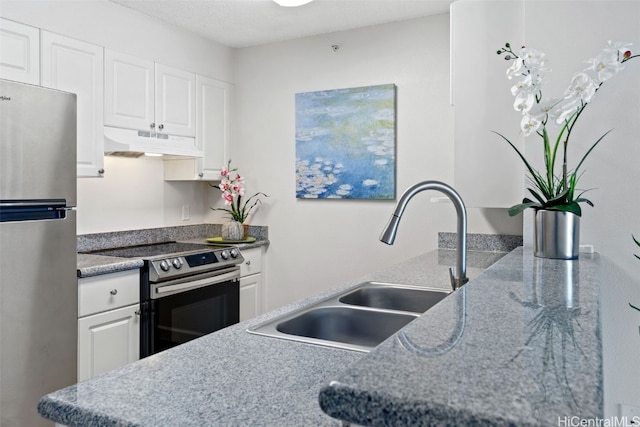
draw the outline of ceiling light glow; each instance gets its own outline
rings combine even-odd
[[[276,3],[281,6],[286,7],[295,7],[303,5],[312,1],[314,0],[272,0]]]

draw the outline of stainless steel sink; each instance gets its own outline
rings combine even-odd
[[[375,282],[367,282],[357,289],[340,297],[339,301],[346,304],[376,308],[423,313],[443,299],[451,292],[449,290],[431,289],[388,284]]]
[[[366,282],[342,293],[317,302],[310,306],[276,318],[248,329],[250,333],[339,348],[368,352],[448,295],[450,291],[441,289],[417,287],[377,282]]]
[[[417,317],[413,314],[370,310],[336,306],[314,308],[288,320],[278,323],[276,329],[282,333],[304,337],[347,344],[359,347],[372,348],[376,346]]]

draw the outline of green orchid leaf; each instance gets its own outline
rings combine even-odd
[[[540,204],[543,205],[545,204],[545,199],[537,193],[537,192],[530,188],[527,189]],[[529,199],[524,199],[527,200]]]
[[[574,202],[567,204],[561,204],[547,207],[546,209],[573,213],[578,216],[581,216],[581,209],[578,203],[574,201]]]
[[[549,206],[554,206],[558,205],[565,204],[568,202],[567,198],[568,190],[564,190],[558,195],[551,199],[547,201],[546,205]]]
[[[590,200],[585,198],[580,197],[574,200],[576,201],[574,202],[579,203],[585,203],[592,207],[594,207],[594,205]]]
[[[522,204],[515,205],[508,209],[508,215],[511,216],[515,216],[519,214],[525,210],[529,208],[539,208],[541,207],[539,203],[531,201],[528,199],[524,199]]]

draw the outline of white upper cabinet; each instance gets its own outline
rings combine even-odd
[[[510,92],[510,85],[505,73],[509,64],[495,53],[508,41],[516,46],[524,42],[524,4],[522,0],[458,0],[451,4],[452,93],[455,120],[454,131],[455,137],[454,164],[455,187],[468,207],[505,208],[520,202],[524,194],[524,172],[519,158],[509,145],[492,131],[500,132],[517,146],[522,147],[523,140],[519,130],[520,114],[513,109],[513,98]]]
[[[158,131],[172,135],[195,136],[196,132],[195,110],[196,104],[196,83],[195,74],[160,64],[155,64],[155,113]]]
[[[195,118],[196,93],[195,86],[195,74],[128,55],[106,49],[105,54],[105,125],[123,128],[154,132],[161,134],[194,137],[196,133]]]
[[[197,122],[196,142],[197,148],[203,152],[202,158],[186,159],[167,159],[164,166],[165,174],[165,180],[220,180],[219,172],[226,163],[228,156],[229,124],[229,116],[231,85],[227,83],[210,78],[196,75],[196,100]]]
[[[106,48],[105,53],[105,125],[142,130],[151,130],[155,127],[154,108],[154,62],[114,52]]]
[[[0,78],[22,82],[36,85],[40,85],[39,48],[40,39],[39,29],[12,21],[0,18]]]
[[[41,86],[52,88],[77,94],[77,174],[81,177],[100,177],[104,172],[103,165],[104,160],[103,149],[104,144],[103,129],[103,86],[103,48],[92,44],[42,30],[41,39]]]

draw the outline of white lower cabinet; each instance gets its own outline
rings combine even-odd
[[[78,279],[79,296],[78,343],[78,381],[82,381],[108,371],[125,365],[139,359],[140,335],[139,274],[137,269],[103,275]]]
[[[139,303],[129,306],[82,318],[78,320],[78,382],[122,366],[139,359],[140,333],[139,312],[140,308]]]
[[[249,319],[263,313],[264,309],[264,298],[262,272],[262,248],[253,248],[251,249],[242,250],[242,254],[245,260],[240,266],[240,272],[241,276],[240,281],[240,321]]]

